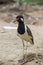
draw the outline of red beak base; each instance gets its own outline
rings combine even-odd
[[[18,19],[20,18],[16,18],[16,21],[20,20]]]
[[[16,17],[15,22],[19,20],[19,18],[17,18]]]
[[[17,18],[12,22],[15,22],[19,20],[19,18]]]

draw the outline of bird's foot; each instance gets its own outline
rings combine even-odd
[[[34,60],[34,59],[36,55],[34,54],[27,54],[29,55],[25,54],[23,58],[23,59],[17,61],[21,64],[21,65],[31,61]]]
[[[27,56],[28,55],[24,54],[22,59],[21,59],[17,61],[21,64],[24,64],[26,62],[26,58]]]
[[[23,58],[17,61],[21,63],[24,62],[25,58],[25,56],[23,56]]]

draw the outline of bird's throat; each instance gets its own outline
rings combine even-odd
[[[18,33],[22,35],[23,34],[25,33],[25,27],[24,22],[19,22],[17,32],[18,30]]]

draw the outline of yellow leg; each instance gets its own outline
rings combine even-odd
[[[24,40],[22,40],[23,46],[23,60],[24,58],[24,52],[25,48],[24,50],[25,47]]]
[[[27,50],[28,44],[27,42],[25,46],[24,40],[22,40],[23,44],[23,58],[24,60],[27,56]]]
[[[20,60],[19,61],[20,63],[24,63],[27,59],[26,60],[27,56],[27,44],[25,48],[25,45],[24,40],[22,40],[23,46],[23,58]]]
[[[25,53],[25,60],[27,57],[27,52],[28,42],[26,42]]]

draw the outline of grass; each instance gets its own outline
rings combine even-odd
[[[42,3],[43,3],[43,0],[17,0],[17,2],[21,4],[25,3],[30,4]]]
[[[25,2],[30,3],[43,3],[43,0],[24,0]]]
[[[33,3],[43,3],[43,0],[18,0],[18,2],[20,2],[24,3],[24,2],[28,4]]]

